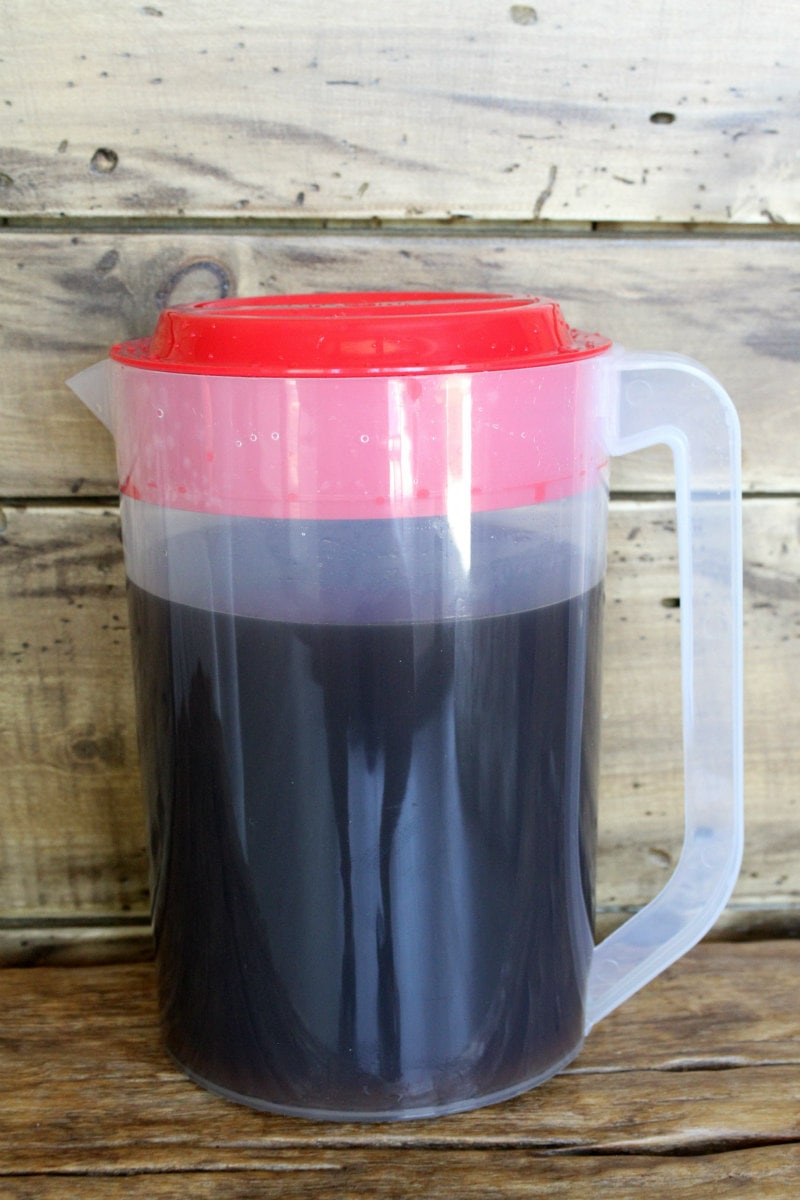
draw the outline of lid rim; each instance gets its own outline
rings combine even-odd
[[[114,344],[109,355],[117,363],[135,368],[194,375],[295,378],[348,378],[408,376],[508,370],[564,363],[598,355],[610,348],[610,341],[598,334],[585,334],[567,325],[556,300],[509,293],[455,292],[350,292],[227,298],[171,307],[162,311],[153,336]]]

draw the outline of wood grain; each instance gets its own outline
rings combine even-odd
[[[794,94],[800,51],[792,0],[767,0],[754,21],[748,8],[718,0],[694,7],[679,0],[641,0],[620,22],[616,0],[595,0],[589,18],[582,0],[566,0],[552,8],[471,0],[443,4],[340,1],[335,12],[321,0],[239,0],[234,16],[221,0],[187,0],[183,4],[109,6],[96,0],[77,6],[61,0],[33,9],[27,0],[6,0],[0,83],[4,121],[0,203],[11,214],[177,216],[472,217],[529,220],[780,223],[800,221],[800,170],[795,152],[800,126]]]
[[[734,1187],[737,1200],[794,1200],[800,1168],[800,1150],[795,1143],[719,1154],[657,1158],[637,1154],[555,1157],[533,1151],[417,1151],[413,1149],[282,1154],[260,1170],[143,1170],[130,1174],[95,1166],[94,1171],[9,1176],[0,1181],[0,1196],[13,1200],[57,1200],[72,1196],[95,1200],[173,1200],[190,1195],[198,1200],[283,1200],[287,1195],[322,1200],[446,1200],[456,1196],[474,1200],[605,1200],[638,1200],[645,1188],[664,1200],[692,1200],[703,1195],[727,1196]]]
[[[733,1185],[742,1196],[794,1196],[798,1159],[800,1069],[794,996],[800,959],[798,942],[766,942],[751,946],[701,945],[595,1029],[571,1069],[525,1096],[500,1105],[439,1120],[373,1126],[317,1123],[254,1112],[219,1099],[184,1079],[160,1047],[152,965],[0,971],[0,1004],[6,1015],[0,1049],[0,1194],[15,1196],[75,1194],[118,1197],[123,1179],[133,1189],[123,1194],[169,1196],[188,1186],[203,1196],[230,1195],[389,1196],[502,1195],[634,1196],[645,1181],[665,1196],[692,1196],[702,1186],[721,1196]]]
[[[85,964],[0,970],[0,1197],[24,1200],[310,1196],[325,1200],[551,1197],[726,1196],[794,1200],[800,1175],[800,1048],[798,1006],[800,864],[795,853],[800,755],[796,726],[800,686],[800,503],[798,496],[800,117],[794,94],[800,62],[800,29],[791,0],[768,0],[757,12],[722,1],[646,0],[624,12],[611,0],[530,6],[475,0],[441,4],[250,0],[156,4],[4,0],[0,79],[0,487],[0,699],[0,963]],[[702,944],[598,1027],[568,1071],[524,1098],[459,1117],[397,1126],[324,1125],[255,1113],[218,1099],[187,1082],[160,1047],[153,970],[150,953],[145,825],[140,804],[112,440],[65,389],[63,380],[124,338],[148,333],[165,303],[232,294],[335,288],[524,290],[557,295],[574,325],[601,329],[629,348],[680,350],[706,363],[731,391],[743,418],[745,490],[753,495],[745,505],[747,854],[735,895],[715,932],[723,937],[791,936],[780,942]],[[679,850],[681,794],[677,583],[669,458],[658,449],[614,465],[607,596],[598,926],[601,936],[662,886]]]
[[[2,605],[0,675],[0,758],[2,762],[2,839],[0,843],[0,884],[4,917],[30,913],[52,916],[98,912],[140,910],[147,904],[145,846],[138,793],[135,739],[132,712],[128,631],[118,514],[109,509],[74,510],[68,507],[49,510],[8,509],[0,546]]]
[[[703,361],[726,385],[741,412],[746,490],[771,494],[797,490],[796,434],[800,407],[800,353],[796,334],[800,317],[800,258],[797,240],[633,238],[531,238],[506,236],[250,235],[199,233],[22,234],[0,233],[0,346],[5,366],[0,383],[0,498],[111,496],[117,492],[111,437],[64,386],[64,379],[105,354],[111,343],[151,332],[162,304],[230,294],[364,288],[521,290],[558,296],[573,324],[602,331],[630,349],[677,350]],[[614,463],[613,487],[623,493],[671,490],[672,466],[665,451],[655,450]]]
[[[116,517],[110,508],[72,506],[8,508],[0,548],[0,754],[3,763],[0,865],[0,957],[10,961],[35,961],[48,953],[47,930],[34,940],[18,931],[40,921],[100,927],[107,919],[144,919],[148,909],[145,834],[138,789],[123,569]],[[671,505],[627,500],[612,504],[606,614],[598,903],[602,914],[615,920],[656,893],[672,869],[681,842],[681,776],[676,549]],[[800,865],[791,831],[796,828],[800,746],[791,731],[800,696],[799,501],[751,500],[745,507],[746,567],[746,771],[747,845],[745,863],[727,920],[729,933],[769,929],[769,914],[795,928],[800,906]],[[52,954],[69,954],[67,938],[52,930]]]

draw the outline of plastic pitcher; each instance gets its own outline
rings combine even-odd
[[[470,294],[338,294],[225,300],[167,309],[151,338],[125,343],[69,383],[115,434],[134,656],[143,783],[148,809],[160,1006],[168,1050],[193,1079],[230,1098],[264,1109],[328,1119],[389,1120],[453,1112],[511,1097],[547,1079],[576,1056],[588,1028],[702,938],[730,896],[741,858],[741,571],[738,424],[729,397],[702,367],[678,356],[626,354],[602,337],[572,330],[554,302],[522,296]],[[680,552],[686,814],[684,847],[674,874],[654,900],[595,948],[593,926],[602,605],[609,459],[658,441],[674,450]]]

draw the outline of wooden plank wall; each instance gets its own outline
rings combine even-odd
[[[724,382],[740,408],[744,439],[746,592],[747,846],[743,873],[718,935],[800,932],[800,857],[796,852],[800,759],[800,495],[797,460],[800,383],[800,105],[800,30],[794,0],[767,0],[758,10],[729,0],[646,0],[622,10],[616,0],[545,0],[534,7],[487,0],[324,3],[320,0],[159,0],[156,4],[4,0],[0,4],[0,347],[0,962],[123,957],[147,952],[147,866],[137,777],[123,575],[111,439],[64,387],[64,378],[103,355],[110,342],[148,332],[165,302],[238,293],[349,288],[519,289],[557,295],[572,323],[600,329],[630,348],[679,350],[703,360]],[[656,450],[614,465],[607,608],[599,903],[601,928],[609,928],[661,886],[680,846],[680,780],[677,576],[669,459]]]

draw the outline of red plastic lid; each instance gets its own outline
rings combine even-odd
[[[246,377],[350,377],[412,375],[500,370],[572,361],[606,351],[611,343],[599,334],[586,334],[567,326],[556,301],[535,297],[480,293],[391,293],[371,292],[230,298],[168,308],[161,313],[153,337],[114,345],[110,356],[119,363],[151,370]]]

